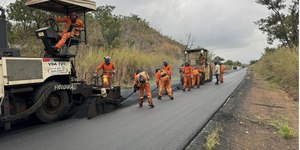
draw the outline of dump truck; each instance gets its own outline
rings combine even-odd
[[[184,65],[185,62],[189,62],[190,66],[194,69],[198,69],[203,71],[201,72],[200,73],[200,84],[202,85],[206,83],[207,82],[211,82],[212,80],[212,76],[213,76],[211,64],[209,63],[207,59],[208,57],[208,50],[204,48],[200,48],[196,49],[187,49],[183,51],[184,55],[183,62],[184,62],[179,69],[179,71],[181,75],[180,81],[183,86],[183,77],[182,73]],[[197,81],[196,82],[197,84]]]
[[[59,41],[60,37],[57,32],[58,25],[54,22],[48,22],[49,25],[36,30],[36,36],[43,42],[45,54],[40,58],[35,58],[21,57],[20,50],[12,49],[8,48],[5,10],[0,8],[0,63],[0,125],[6,130],[11,129],[11,124],[27,118],[31,116],[35,116],[42,122],[48,123],[58,120],[77,111],[77,107],[83,107],[87,117],[91,118],[104,111],[106,105],[118,105],[126,99],[121,96],[121,88],[118,86],[108,88],[104,88],[98,81],[100,75],[92,75],[93,82],[89,84],[77,78],[77,74],[75,68],[76,53],[83,38],[85,43],[87,43],[87,35],[86,25],[84,27],[84,37],[76,37],[68,39],[60,52],[52,47]],[[30,7],[60,14],[67,15],[71,12],[75,12],[78,14],[83,14],[84,19],[84,23],[86,23],[85,16],[86,12],[93,11],[96,9],[96,2],[88,0],[27,0],[26,5]],[[76,48],[76,52],[72,54],[68,51],[71,46]]]

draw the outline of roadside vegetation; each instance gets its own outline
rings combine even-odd
[[[216,128],[209,134],[208,135],[206,138],[206,143],[205,141],[204,146],[205,150],[211,150],[215,149],[219,144],[220,146],[220,132],[222,132],[223,131],[222,126],[221,128],[220,126]]]
[[[286,91],[291,94],[292,94],[293,98],[297,99],[299,94],[299,85],[298,81],[299,77],[299,69],[298,71],[299,63],[299,57],[298,53],[299,53],[298,47],[295,47],[291,48],[280,48],[273,51],[267,52],[265,53],[259,61],[252,66],[264,79],[272,83],[281,87]]]
[[[247,118],[245,118],[257,124],[263,124],[265,126],[271,126],[275,128],[278,132],[279,135],[284,139],[292,139],[297,138],[297,130],[290,125],[291,120],[290,120],[286,117],[276,115],[276,118],[278,119],[271,119],[267,117],[263,117],[259,115],[254,115],[255,119],[254,120]]]
[[[172,57],[154,52],[145,54],[144,52],[137,49],[123,48],[118,48],[111,50],[104,50],[100,49],[96,50],[86,50],[86,52],[82,52],[82,56],[80,54],[76,60],[76,63],[78,74],[81,74],[80,78],[84,78],[85,72],[91,72],[86,76],[91,78],[92,73],[106,55],[111,56],[113,62],[116,66],[116,73],[114,77],[114,84],[119,85],[126,86],[130,86],[132,83],[134,73],[138,69],[147,71],[149,73],[150,77],[154,77],[154,71],[156,67],[162,68],[163,64],[161,63],[165,60],[171,64],[175,66],[180,66],[181,61],[177,60]],[[174,73],[177,73],[175,69],[174,67]]]
[[[279,134],[282,138],[287,139],[291,139],[296,138],[297,132],[296,134],[296,130],[291,127],[286,119],[284,120],[275,120],[271,122],[271,125],[277,129],[278,129]]]

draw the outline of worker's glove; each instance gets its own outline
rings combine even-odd
[[[135,92],[140,89],[139,88],[136,83],[134,86],[134,92]]]
[[[115,71],[114,69],[112,73],[115,75]]]
[[[98,75],[96,71],[93,75],[93,77],[97,77]]]

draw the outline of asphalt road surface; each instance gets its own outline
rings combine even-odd
[[[214,82],[208,83],[204,85],[199,89],[193,89],[187,92],[177,91],[174,92],[175,99],[171,101],[166,95],[160,100],[154,99],[155,109],[149,109],[145,101],[144,107],[140,108],[136,105],[131,105],[106,114],[100,115],[92,119],[70,119],[54,123],[32,127],[2,135],[0,135],[0,148],[4,150],[154,150],[171,149],[169,150],[183,149],[186,145],[198,132],[238,86],[245,77],[247,70],[242,68],[242,70],[226,75],[224,79],[225,83],[218,85],[214,85]]]

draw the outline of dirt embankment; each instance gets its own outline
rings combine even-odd
[[[298,129],[298,102],[293,100],[284,90],[278,88],[270,85],[258,76],[256,72],[251,71],[245,81],[242,87],[239,88],[226,104],[213,118],[210,122],[197,137],[188,149],[205,149],[203,145],[207,142],[207,136],[217,129],[219,130],[218,137],[216,140],[218,144],[212,149],[229,150],[239,150],[243,149],[256,150],[265,150],[274,149],[278,150],[289,149],[295,150],[299,149],[298,136],[299,127]]]

